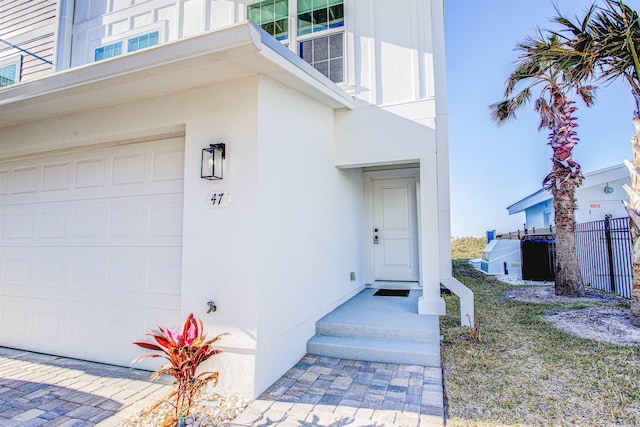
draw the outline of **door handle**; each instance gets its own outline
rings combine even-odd
[[[379,244],[379,238],[377,235],[375,236],[374,237],[373,243],[375,244]]]

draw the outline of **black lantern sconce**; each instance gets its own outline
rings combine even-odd
[[[201,178],[211,180],[219,180],[223,179],[223,159],[225,159],[225,143],[219,143],[217,144],[210,144],[209,148],[204,148],[202,151]]]

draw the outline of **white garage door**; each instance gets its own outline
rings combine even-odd
[[[173,138],[96,148],[88,148],[37,156],[0,160],[0,345],[128,366],[142,352],[130,343],[143,338],[149,327],[178,324],[180,311],[184,138]]]

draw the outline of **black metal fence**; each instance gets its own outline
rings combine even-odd
[[[631,298],[632,274],[632,267],[631,258],[632,244],[629,227],[629,218],[619,218],[613,219],[607,218],[603,220],[576,224],[576,247],[580,269],[584,283],[598,289],[614,293],[626,298]]]

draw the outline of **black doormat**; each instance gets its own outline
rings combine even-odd
[[[409,290],[393,289],[380,289],[374,293],[374,296],[381,296],[402,297],[407,297],[411,291]]]

